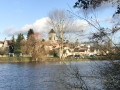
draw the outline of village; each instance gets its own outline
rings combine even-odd
[[[0,5],[0,90],[120,90],[120,0],[1,0]]]
[[[77,57],[92,56],[102,55],[106,55],[110,52],[108,51],[100,50],[97,48],[92,49],[91,45],[90,44],[82,43],[77,44],[73,43],[75,44],[67,43],[65,42],[63,45],[63,57]],[[47,53],[47,57],[54,57],[58,56],[59,58],[59,56],[58,52],[54,52],[57,51],[60,47],[60,45],[58,41],[57,40],[56,32],[52,29],[51,29],[48,34],[48,41],[45,41],[41,44],[43,44],[46,51],[49,51],[49,53]],[[9,57],[24,56],[22,57],[26,56],[30,56],[29,55],[25,55],[22,53],[15,53],[11,52],[13,47],[12,46],[12,42],[11,40],[7,40],[5,39],[4,41],[0,41],[0,50],[4,50],[5,51],[0,53],[1,54],[0,57]]]

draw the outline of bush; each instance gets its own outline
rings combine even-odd
[[[21,50],[15,50],[14,53],[21,53]]]
[[[0,55],[8,55],[9,51],[6,49],[0,48]]]

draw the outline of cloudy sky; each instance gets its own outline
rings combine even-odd
[[[32,28],[33,28],[35,32],[42,32],[46,33],[50,31],[50,27],[49,29],[48,26],[47,21],[49,20],[48,15],[49,12],[55,9],[68,10],[74,10],[74,11],[76,10],[72,8],[75,2],[75,0],[0,0],[0,41],[3,41],[5,37],[10,40],[12,35],[16,35],[20,33],[26,34],[29,29]],[[111,23],[111,15],[113,14],[114,10],[114,8],[108,8],[110,9],[99,10],[99,12],[97,12],[97,18],[101,21],[101,25],[107,26],[111,26],[108,23]],[[83,20],[78,19],[80,18],[75,18],[72,24],[72,30],[74,31],[85,30],[89,29],[89,26],[87,22]],[[103,23],[105,20],[107,23]],[[101,14],[101,12],[103,13],[105,14]]]

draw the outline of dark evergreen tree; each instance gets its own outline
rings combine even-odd
[[[20,35],[19,33],[14,47],[14,52],[16,53],[20,53],[21,52],[20,47],[21,49],[21,42],[24,38],[23,34],[20,33]]]
[[[12,43],[9,47],[10,53],[13,53],[14,52],[14,48],[16,43],[15,41],[14,34],[11,41],[12,41]]]
[[[27,34],[27,39],[28,39],[30,35],[34,34],[34,30],[33,29],[29,29],[28,33]]]

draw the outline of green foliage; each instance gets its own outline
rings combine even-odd
[[[13,46],[15,43],[15,39],[13,34],[12,39],[12,41],[11,39]]]
[[[19,33],[21,34],[18,34],[18,36],[14,46],[14,54],[16,51],[20,53],[21,51],[20,52],[21,46],[21,41],[25,39],[24,38],[23,34]]]
[[[42,42],[45,42],[45,39],[42,39]]]
[[[12,43],[9,49],[10,49],[10,52],[13,53],[14,52],[14,48],[16,43],[15,41],[16,41],[14,37],[14,34],[12,37],[12,41],[11,39]]]
[[[30,35],[34,34],[34,30],[33,29],[29,29],[28,33],[27,34],[27,39],[28,39]]]
[[[21,51],[22,50],[18,49],[13,52],[15,53],[21,53]]]
[[[52,52],[51,50],[49,54],[55,56],[53,57],[58,57],[58,50],[52,50]]]

